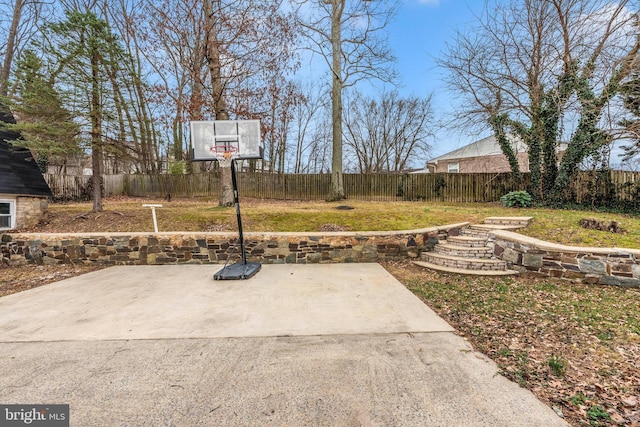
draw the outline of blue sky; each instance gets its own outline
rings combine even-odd
[[[447,92],[442,78],[444,71],[436,66],[436,60],[444,50],[446,41],[453,41],[457,30],[465,30],[474,23],[485,7],[485,0],[400,0],[402,4],[394,21],[387,27],[389,44],[397,61],[394,65],[399,75],[402,86],[397,89],[404,96],[413,95],[423,97],[431,96],[437,122],[449,116],[454,96]],[[464,134],[457,129],[440,129],[432,143],[433,148],[428,158],[416,167],[424,166],[426,161],[490,135],[490,131],[472,135]],[[304,61],[299,74],[305,78],[318,78],[320,73],[327,73],[327,65],[323,60],[311,54],[308,61]],[[373,80],[370,84],[375,88],[373,93],[379,93],[381,82]],[[371,87],[362,81],[357,88],[366,93]]]
[[[398,16],[389,28],[389,41],[397,60],[396,67],[404,84],[399,90],[404,95],[412,94],[422,96],[433,95],[433,106],[437,119],[446,119],[455,105],[455,94],[447,92],[443,81],[444,71],[436,66],[436,59],[443,53],[447,41],[454,42],[456,30],[467,31],[482,13],[486,4],[484,0],[403,0]],[[438,131],[434,140],[430,158],[434,158],[490,135],[491,131],[487,128],[484,132],[473,134],[465,134],[461,129],[445,128]],[[612,150],[611,163],[617,166],[621,161],[619,143]]]
[[[389,41],[397,60],[396,67],[404,85],[399,89],[402,94],[408,95],[427,96],[433,93],[433,104],[437,119],[445,116],[452,107],[452,94],[447,92],[442,81],[443,71],[436,67],[436,59],[445,48],[445,42],[453,41],[457,29],[464,29],[473,23],[476,16],[480,15],[485,4],[484,0],[404,0],[397,17],[389,28]],[[436,157],[486,136],[491,132],[475,136],[460,134],[454,129],[444,129],[437,134],[431,157]]]

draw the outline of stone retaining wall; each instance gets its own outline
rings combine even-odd
[[[235,262],[240,259],[240,250],[235,233],[173,233],[35,234],[0,234],[0,262],[12,265],[33,264],[92,263],[111,265],[173,264],[190,263],[197,264]],[[434,241],[446,238],[450,229],[455,236],[468,222],[424,229],[392,232],[245,233],[247,260],[266,264],[281,263],[317,263],[370,262],[420,257],[421,253],[433,250]],[[497,230],[490,233],[489,242],[494,246],[494,255],[507,263],[507,268],[534,275],[564,278],[577,281],[640,288],[640,250],[634,249],[573,247],[550,243],[511,232]]]
[[[240,259],[240,246],[236,244],[238,234],[213,232],[209,233],[173,233],[40,234],[1,234],[0,261],[14,265],[27,264],[97,263],[107,265],[139,265],[192,263],[197,264],[235,262]],[[269,233],[244,233],[247,259],[267,264],[278,263],[320,263],[365,262],[411,258],[418,258],[429,240],[439,233],[444,237],[449,229],[464,227],[466,223],[407,231],[383,232]]]
[[[634,249],[577,247],[554,244],[507,231],[493,231],[489,236],[489,240],[494,246],[494,254],[499,258],[507,262],[508,268],[527,273],[544,277],[559,277],[587,283],[595,283],[640,288],[640,250]]]

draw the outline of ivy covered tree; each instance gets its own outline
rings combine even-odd
[[[10,124],[6,126],[21,134],[21,138],[11,143],[29,149],[43,170],[49,162],[55,161],[56,164],[63,164],[68,157],[82,152],[79,142],[79,125],[73,121],[71,113],[63,106],[61,98],[50,79],[45,76],[43,62],[32,50],[26,50],[18,61],[13,90],[15,94],[11,103],[11,109],[17,119],[17,124]]]
[[[636,71],[630,80],[622,88],[624,106],[631,116],[624,119],[620,123],[623,127],[624,135],[630,142],[622,147],[625,151],[624,160],[630,160],[634,157],[640,154],[640,72]]]
[[[611,133],[604,118],[613,98],[619,95],[621,84],[629,77],[638,58],[640,39],[635,23],[637,18],[631,1],[624,0],[614,3],[603,0],[588,2],[561,0],[520,0],[516,2],[497,2],[468,33],[459,33],[456,42],[449,46],[440,64],[449,71],[448,85],[464,98],[458,115],[461,125],[489,124],[516,176],[520,173],[509,138],[519,138],[527,145],[532,194],[539,202],[560,203],[569,198],[568,185],[583,162],[611,143]],[[559,152],[560,142],[567,142],[564,153]]]

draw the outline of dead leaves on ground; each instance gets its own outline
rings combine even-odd
[[[4,264],[0,264],[0,297],[31,289],[57,281],[87,273],[105,267],[94,265],[71,265],[67,264],[57,265],[39,265],[9,266]]]
[[[493,279],[441,274],[418,267],[409,262],[384,263],[387,269],[440,315],[448,321],[479,350],[493,359],[506,377],[529,389],[574,426],[611,426],[618,425],[640,427],[640,290],[578,284],[565,281],[527,278],[511,278]]]

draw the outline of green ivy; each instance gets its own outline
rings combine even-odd
[[[510,166],[514,180],[518,184],[520,184],[522,179],[518,161],[511,144],[506,135],[505,127],[511,122],[507,114],[495,114],[490,117],[489,122],[493,129],[494,133],[503,153],[506,156]]]

